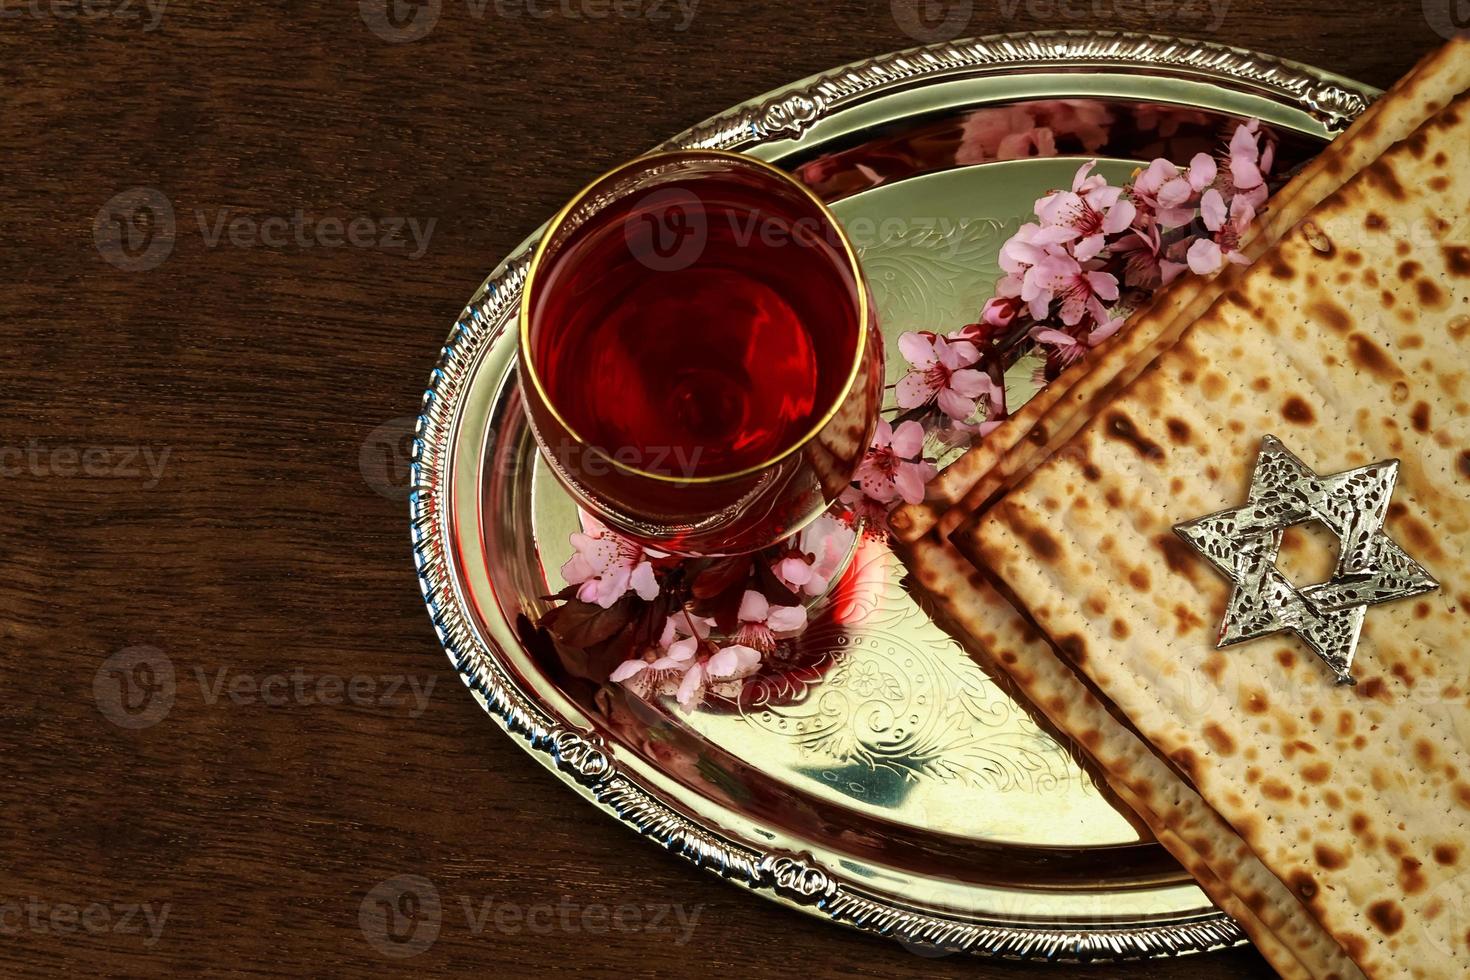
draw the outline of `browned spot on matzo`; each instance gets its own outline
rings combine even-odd
[[[1307,315],[1313,319],[1319,321],[1338,333],[1347,333],[1355,325],[1351,314],[1341,306],[1331,300],[1323,299],[1309,305],[1306,310]]]
[[[1367,912],[1368,917],[1381,932],[1389,936],[1395,935],[1402,929],[1404,920],[1402,909],[1394,902],[1390,900],[1381,900],[1370,905]]]
[[[1398,377],[1402,373],[1392,359],[1371,339],[1360,333],[1354,333],[1349,338],[1349,355],[1353,363],[1379,377],[1387,379]]]
[[[1298,396],[1294,395],[1287,399],[1282,409],[1282,415],[1289,421],[1299,425],[1309,425],[1315,421],[1315,416],[1307,402]]]

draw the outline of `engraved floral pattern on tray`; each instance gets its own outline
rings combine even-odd
[[[874,240],[861,249],[861,260],[879,310],[901,310],[906,321],[916,324],[938,325],[950,311],[964,302],[960,284],[969,285],[977,269],[998,269],[999,248],[1019,228],[1020,219],[1003,220],[974,218],[960,220],[954,225],[916,220],[876,224]]]
[[[866,774],[892,774],[906,783],[929,779],[1000,792],[1044,793],[1073,786],[1092,787],[1071,756],[1014,704],[952,638],[930,620],[902,584],[902,565],[885,545],[867,541],[854,559],[855,567],[830,601],[841,622],[819,622],[803,638],[804,667],[751,682],[739,707],[750,725],[798,744],[820,777],[855,796],[867,795]]]

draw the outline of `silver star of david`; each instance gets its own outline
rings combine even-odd
[[[1390,460],[1327,476],[1317,475],[1273,436],[1264,437],[1257,460],[1246,505],[1176,525],[1174,531],[1199,551],[1220,573],[1234,582],[1217,645],[1223,647],[1283,631],[1292,631],[1332,669],[1339,683],[1355,684],[1350,669],[1368,606],[1434,591],[1440,584],[1382,530],[1397,478],[1399,460]],[[1319,520],[1338,537],[1341,551],[1333,575],[1325,582],[1298,590],[1275,565],[1286,528]]]

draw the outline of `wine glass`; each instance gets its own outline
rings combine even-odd
[[[518,369],[526,412],[539,447],[555,475],[580,505],[618,533],[652,549],[693,557],[754,552],[795,533],[831,505],[849,484],[872,436],[883,392],[882,343],[855,249],[833,215],[804,184],[770,164],[741,154],[703,149],[650,154],[621,165],[582,190],[552,221],[530,260],[522,296]]]

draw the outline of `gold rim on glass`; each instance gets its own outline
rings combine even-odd
[[[589,183],[552,217],[534,250],[526,275],[519,308],[519,339],[527,382],[534,388],[539,402],[568,435],[599,457],[625,473],[664,482],[683,484],[712,484],[744,478],[773,467],[812,441],[837,415],[859,377],[871,324],[867,289],[856,251],[846,232],[830,209],[810,188],[784,170],[749,155],[716,149],[690,149],[648,153],[617,166]],[[591,444],[567,422],[551,399],[537,371],[530,335],[531,306],[537,290],[536,278],[546,252],[569,215],[596,189],[627,171],[654,167],[660,163],[701,158],[737,162],[768,173],[803,194],[837,235],[851,273],[858,304],[858,333],[853,359],[846,378],[826,413],[800,438],[772,458],[735,472],[710,476],[673,476],[642,470],[621,462]]]

